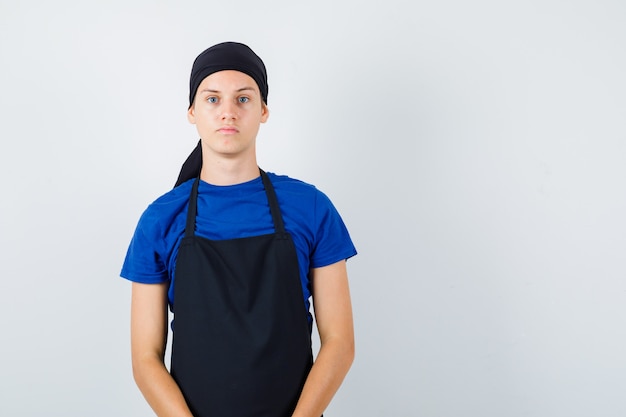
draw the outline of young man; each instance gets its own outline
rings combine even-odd
[[[352,315],[345,260],[357,254],[341,218],[326,195],[306,183],[260,170],[256,159],[256,137],[260,124],[268,120],[266,69],[262,61],[251,49],[241,43],[227,42],[210,47],[198,56],[191,67],[189,121],[196,125],[201,141],[184,165],[175,188],[153,202],[141,216],[120,275],[132,281],[131,342],[133,371],[136,383],[158,416],[233,417],[319,417],[341,384],[353,361],[354,347]],[[313,364],[311,348],[312,317],[309,311],[311,297],[320,339],[320,350]],[[173,313],[171,372],[165,366],[164,357],[168,328],[168,304]]]

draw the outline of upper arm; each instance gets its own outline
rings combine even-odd
[[[342,260],[333,264],[311,270],[312,290],[314,310],[320,340],[322,344],[326,341],[337,338],[347,343],[353,349],[354,338],[352,308],[347,275],[346,261]]]
[[[132,287],[131,312],[131,347],[133,362],[147,355],[157,355],[162,361],[164,356],[167,337],[168,314],[167,309],[167,294],[169,283],[147,284],[133,282]]]

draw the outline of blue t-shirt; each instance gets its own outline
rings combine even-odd
[[[309,312],[311,289],[309,278],[309,269],[326,266],[356,255],[356,251],[343,220],[327,196],[313,186],[298,180],[267,172],[274,187],[286,230],[292,237],[296,248],[306,311]],[[142,215],[129,246],[120,276],[132,281],[144,283],[155,283],[170,282],[168,296],[171,308],[174,301],[174,271],[180,242],[184,235],[189,197],[193,183],[192,179],[171,190],[149,205]],[[215,186],[200,180],[197,204],[196,235],[214,240],[226,240],[274,233],[274,227],[261,177],[244,183],[227,186]]]

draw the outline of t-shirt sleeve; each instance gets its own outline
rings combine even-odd
[[[318,192],[316,197],[315,206],[315,222],[317,226],[315,236],[315,240],[313,250],[311,256],[311,267],[316,268],[327,266],[342,260],[346,260],[351,257],[358,254],[344,222],[337,210],[328,197],[323,192]]]
[[[147,283],[160,283],[169,280],[169,276],[167,267],[162,255],[163,251],[161,249],[163,239],[159,237],[154,222],[144,213],[139,222],[130,243],[121,271],[120,276],[134,282]]]

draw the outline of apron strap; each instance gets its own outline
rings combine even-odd
[[[197,202],[198,188],[200,179],[198,175],[195,180],[192,189],[189,200],[187,218],[186,220],[185,237],[189,237],[194,236],[195,232],[195,224],[197,209]]]
[[[271,214],[273,219],[275,230],[277,234],[284,234],[285,230],[283,221],[281,213],[279,207],[277,198],[274,189],[268,176],[263,170],[259,168],[259,169],[266,193],[267,196]]]
[[[260,173],[268,201],[276,233],[279,234],[284,234],[285,230],[283,221],[274,189],[268,176],[263,170],[259,168]],[[195,225],[197,210],[197,202],[198,190],[200,178],[197,176],[193,184],[189,200],[185,232],[185,237],[195,236]]]

